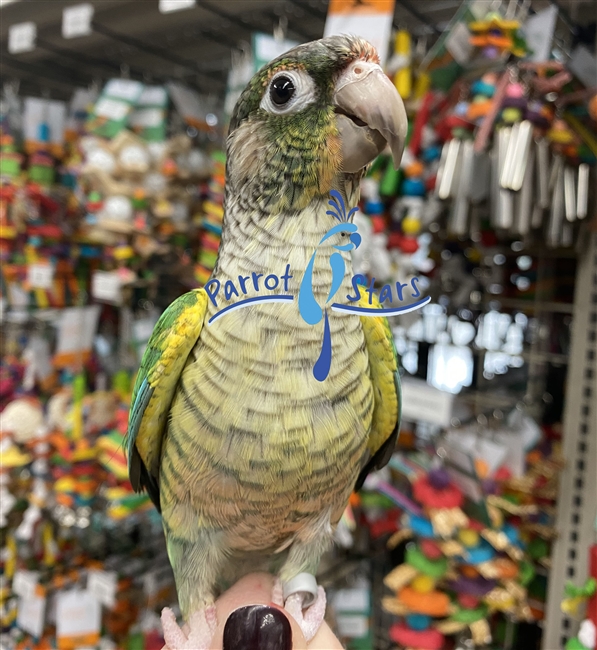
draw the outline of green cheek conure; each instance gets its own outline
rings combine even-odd
[[[328,548],[352,490],[360,488],[368,472],[387,464],[399,429],[400,393],[396,353],[387,319],[331,311],[319,323],[309,324],[299,314],[298,298],[301,276],[309,266],[314,301],[325,306],[332,286],[342,298],[352,293],[352,265],[345,231],[325,236],[338,221],[329,207],[330,193],[341,196],[346,206],[356,206],[364,169],[388,144],[398,167],[408,126],[405,111],[397,91],[381,69],[375,48],[358,37],[334,36],[297,47],[268,64],[255,75],[236,104],[228,135],[225,207],[221,245],[212,278],[239,286],[239,276],[282,274],[288,265],[294,275],[286,286],[291,299],[282,302],[253,303],[208,322],[220,309],[203,289],[192,291],[175,301],[162,315],[147,346],[134,389],[127,439],[130,481],[136,490],[146,490],[160,510],[182,613],[187,625],[184,634],[167,608],[162,615],[167,647],[209,649],[216,622],[214,600],[220,589],[250,572],[265,568],[279,577],[271,600],[285,607],[300,624],[308,640],[314,636],[325,614],[325,594],[313,578],[321,556]],[[325,325],[333,345],[333,357],[325,380],[316,379],[313,369],[321,353]],[[346,272],[341,281],[330,265],[330,255],[342,255]]]

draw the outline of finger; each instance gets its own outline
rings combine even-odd
[[[272,621],[276,631],[281,635],[280,627],[282,622],[280,616],[287,620],[290,625],[290,631],[292,639],[292,648],[296,650],[307,650],[307,645],[305,639],[296,621],[281,608],[272,603],[272,592],[274,580],[271,575],[263,573],[256,573],[244,577],[230,589],[221,596],[216,603],[218,624],[214,638],[213,647],[218,650],[222,650],[223,642],[224,628],[232,612],[249,605],[265,605],[276,610],[280,613],[271,617],[263,617],[268,613],[263,610],[246,612],[247,617],[238,615],[231,620],[231,625],[240,628],[245,624],[244,620],[246,617],[246,625],[251,625],[260,620],[267,623]],[[238,629],[238,638],[248,638],[250,633],[249,629]],[[280,644],[271,647],[282,648]]]
[[[325,621],[324,621],[315,636],[308,645],[308,650],[343,650],[343,647],[335,635]]]

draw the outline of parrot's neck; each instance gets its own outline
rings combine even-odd
[[[304,210],[299,212],[264,215],[256,209],[243,210],[236,200],[227,200],[223,234],[214,275],[223,283],[227,280],[236,282],[239,275],[249,275],[253,273],[274,274],[281,277],[288,265],[293,278],[288,284],[289,293],[297,294],[303,274],[315,252],[313,270],[313,287],[315,294],[321,293],[323,298],[327,297],[331,281],[330,256],[335,250],[332,245],[339,243],[332,239],[320,244],[322,237],[339,221],[325,212],[331,209],[328,204],[329,197],[322,197],[312,201]],[[343,285],[349,288],[352,274],[352,260],[350,251],[341,251],[346,269]],[[358,203],[359,187],[347,197],[346,212]]]

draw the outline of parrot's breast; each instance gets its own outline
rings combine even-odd
[[[169,428],[164,442],[160,479],[163,518],[176,517],[176,503],[190,503],[201,524],[227,531],[232,548],[246,551],[279,548],[328,509],[332,526],[341,516],[362,465],[372,417],[373,393],[363,331],[358,316],[337,314],[328,310],[332,347],[330,375],[322,382],[313,377],[313,368],[322,348],[323,320],[314,326],[303,322],[296,301],[285,303],[259,304],[234,311],[205,326],[185,368],[171,410]],[[237,257],[220,257],[218,277],[225,278],[248,272],[279,272],[289,263],[293,272],[304,269],[316,246],[307,241],[304,247],[254,258],[251,268]],[[314,295],[324,306],[331,281],[331,270],[324,254],[314,265]],[[338,294],[351,292],[350,278],[347,273]],[[300,282],[300,273],[291,281],[289,291],[296,296]],[[210,304],[205,322],[219,310]]]

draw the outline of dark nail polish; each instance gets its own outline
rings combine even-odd
[[[223,638],[223,650],[292,650],[292,635],[290,623],[285,615],[278,609],[262,605],[253,605],[240,608],[232,612],[225,624]]]

